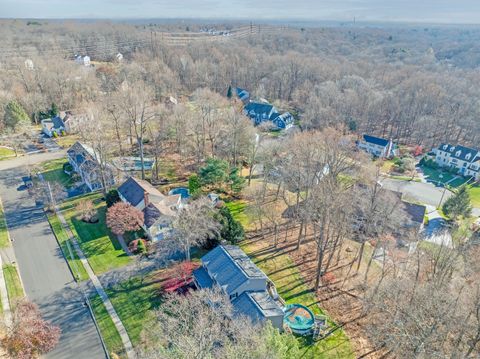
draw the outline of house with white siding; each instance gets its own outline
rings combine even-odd
[[[458,174],[467,177],[473,177],[476,181],[480,181],[480,150],[459,145],[443,144],[434,149],[436,163],[441,167],[446,168],[455,168]]]
[[[370,154],[375,157],[382,158],[392,158],[398,155],[398,150],[392,139],[389,140],[364,134],[362,140],[357,141],[357,148],[358,148]]]

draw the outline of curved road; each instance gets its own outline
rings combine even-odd
[[[49,359],[102,359],[106,357],[96,328],[88,310],[83,303],[83,297],[64,259],[43,211],[22,187],[22,176],[26,175],[29,166],[51,159],[65,156],[64,150],[60,152],[31,155],[6,161],[0,161],[0,195],[2,199],[10,235],[13,240],[13,248],[17,263],[27,296],[30,300],[38,304],[44,318],[61,327],[62,333],[58,346],[45,357]],[[7,250],[1,252],[7,262],[13,259]]]

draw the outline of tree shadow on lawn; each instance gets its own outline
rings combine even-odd
[[[83,245],[82,246],[87,246],[87,243],[95,241],[100,242],[99,240],[106,242],[98,246],[98,248],[93,249],[101,251],[96,254],[106,253],[110,243],[115,251],[122,250],[123,249],[117,239],[109,230],[106,226],[105,220],[106,208],[102,207],[98,209],[97,213],[99,220],[97,223],[87,223],[79,219],[74,214],[70,219],[78,235],[80,241]],[[104,240],[108,237],[109,241]]]

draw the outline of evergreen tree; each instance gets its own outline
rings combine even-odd
[[[447,200],[443,205],[442,209],[445,214],[451,218],[455,219],[461,216],[466,217],[470,217],[472,208],[470,201],[470,197],[466,186],[462,186],[459,191]]]
[[[5,111],[5,121],[6,127],[11,129],[15,129],[23,125],[27,125],[30,123],[30,119],[28,115],[25,111],[23,107],[17,101],[13,100],[6,105]]]
[[[244,235],[244,231],[243,227],[240,222],[236,221],[233,217],[229,209],[225,206],[219,209],[219,213],[220,217],[219,220],[222,226],[220,233],[221,238],[232,244],[236,244],[243,239]]]
[[[229,165],[227,161],[215,158],[209,158],[206,162],[206,166],[200,168],[199,175],[201,185],[211,185],[215,186],[220,185],[226,182],[228,178]]]
[[[57,105],[54,103],[52,103],[51,108],[49,112],[50,118],[56,117],[58,114],[59,113]]]
[[[115,203],[120,202],[121,199],[120,198],[117,190],[115,189],[111,189],[107,194],[105,198],[106,202],[108,208],[114,205]]]
[[[238,168],[234,167],[235,168],[232,168],[229,175],[229,179],[231,190],[236,194],[240,193],[244,187],[246,182],[245,178],[241,176]]]
[[[188,182],[188,186],[190,194],[191,195],[194,197],[198,196],[200,194],[201,190],[201,185],[199,177],[197,174],[192,174],[189,178]]]
[[[232,99],[233,95],[232,87],[230,86],[229,85],[227,92],[227,98]]]

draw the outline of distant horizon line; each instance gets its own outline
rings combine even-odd
[[[62,21],[111,21],[115,22],[124,21],[157,21],[180,22],[184,21],[193,22],[199,22],[203,21],[210,22],[223,22],[268,23],[282,23],[315,24],[319,24],[326,23],[344,25],[384,25],[431,26],[479,26],[480,23],[458,22],[435,22],[412,20],[365,20],[353,18],[349,20],[345,19],[313,19],[296,17],[290,18],[251,18],[215,17],[125,17],[99,17],[86,16],[82,17],[0,17],[0,21],[7,20]]]

